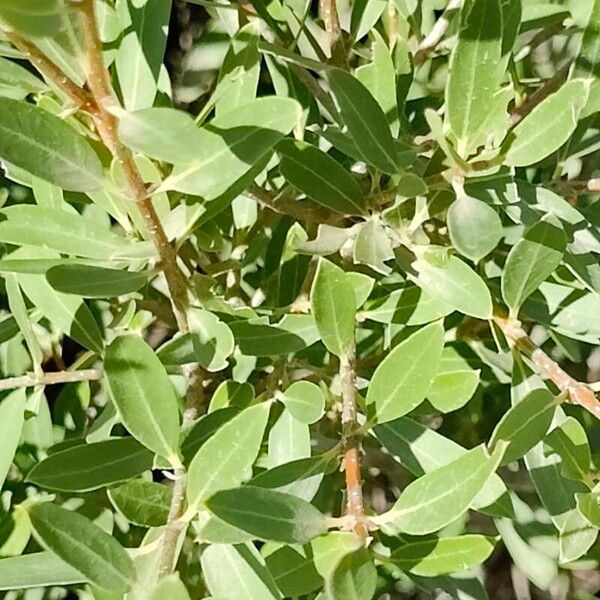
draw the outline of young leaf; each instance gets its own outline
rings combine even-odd
[[[353,252],[353,259],[356,264],[364,264],[369,266],[374,270],[384,275],[389,275],[392,269],[384,263],[394,258],[394,251],[390,240],[386,231],[377,217],[369,219],[359,230],[355,242]]]
[[[2,439],[2,443],[0,447],[0,489],[1,489],[7,476],[20,440],[24,421],[24,414],[26,402],[25,388],[19,388],[12,391],[0,401],[0,439]]]
[[[402,570],[423,577],[435,577],[465,570],[476,565],[480,564],[488,558],[494,549],[494,540],[482,535],[464,535],[456,537],[444,537],[437,539],[409,543],[392,552],[390,560]]]
[[[502,275],[501,286],[503,299],[510,308],[512,313],[516,314],[524,301],[544,281],[551,275],[561,262],[566,246],[566,237],[560,222],[552,214],[548,214],[526,231],[523,238],[516,243],[508,254]]]
[[[452,522],[467,510],[480,490],[499,466],[504,452],[504,444],[498,444],[492,455],[488,455],[483,445],[476,447],[452,462],[420,477],[406,488],[391,510],[374,519],[379,524],[384,532],[390,535],[402,532],[414,535],[424,535],[437,531]]]
[[[501,464],[505,465],[517,460],[523,456],[544,437],[551,423],[557,403],[553,395],[546,389],[538,389],[533,391],[510,409],[498,423],[493,433],[489,444],[491,449],[495,448],[500,441],[506,441],[508,444]]]
[[[354,342],[356,305],[353,286],[342,270],[331,262],[320,258],[310,296],[312,311],[322,340],[328,350],[339,357],[347,352]]]
[[[188,473],[187,496],[190,507],[198,509],[203,502],[218,491],[238,486],[243,482],[259,451],[269,414],[270,403],[266,402],[247,408],[224,425],[206,442],[202,445],[191,462]]]
[[[281,172],[287,181],[311,199],[324,206],[343,214],[356,215],[364,214],[364,195],[352,175],[348,172],[333,158],[316,147],[304,142],[289,140],[284,140],[278,144],[277,149],[282,155]]]
[[[465,159],[473,148],[472,143],[487,116],[493,96],[499,84],[498,64],[500,59],[502,42],[502,14],[499,0],[469,0],[463,4],[458,41],[450,59],[450,71],[446,88],[446,100],[448,119],[452,131],[457,141],[458,153]]]
[[[311,424],[316,422],[323,416],[325,405],[325,399],[321,390],[317,385],[308,381],[298,381],[291,384],[281,396],[281,400],[286,407],[294,417],[302,423]]]
[[[571,80],[566,83],[556,92],[545,99],[530,112],[515,128],[509,135],[504,145],[505,159],[505,165],[517,167],[530,165],[538,162],[562,146],[571,136],[575,130],[581,112],[586,103],[589,91],[589,83],[583,80]]]
[[[366,87],[349,73],[340,69],[334,69],[328,72],[328,77],[331,88],[336,99],[343,119],[348,129],[349,134],[366,163],[372,165],[381,171],[392,174],[399,171],[395,144],[382,109]]]
[[[29,172],[66,190],[84,192],[96,190],[102,186],[102,164],[91,147],[75,129],[61,119],[44,110],[26,102],[0,97],[0,157],[8,162]]]
[[[166,524],[168,518],[172,493],[168,487],[154,482],[142,480],[134,480],[109,489],[108,494],[111,501],[115,506],[130,522],[143,527],[159,527]]]
[[[85,265],[58,265],[46,271],[46,280],[56,291],[88,298],[110,298],[132,293],[143,287],[149,281],[146,273],[110,269]]]
[[[311,504],[292,495],[260,487],[246,486],[238,488],[220,491],[206,501],[207,508],[222,520],[263,540],[272,540],[290,544],[305,544],[327,530],[326,517]]]
[[[416,282],[423,290],[442,302],[465,314],[481,319],[489,319],[492,314],[492,304],[490,292],[481,277],[463,262],[455,256],[451,256],[441,264],[434,264],[428,260],[420,259],[414,262],[413,266],[417,272]]]
[[[124,424],[136,439],[157,454],[166,458],[174,465],[179,464],[178,452],[179,444],[179,419],[178,402],[173,387],[163,366],[153,351],[138,335],[126,335],[116,338],[107,349],[104,363],[105,381],[111,398],[117,407]]]
[[[379,423],[393,420],[406,414],[418,406],[425,398],[433,382],[439,366],[444,340],[443,327],[438,323],[433,323],[424,327],[396,346],[378,366],[371,380],[366,398],[367,405],[371,405]]]
[[[152,468],[153,454],[132,438],[120,438],[88,444],[81,444],[52,454],[35,466],[27,475],[27,481],[44,488],[60,491],[75,492],[85,492],[134,477]]]
[[[32,506],[28,511],[33,529],[41,544],[53,552],[61,559],[82,573],[88,580],[101,588],[122,594],[128,591],[135,581],[135,573],[132,561],[121,545],[110,535],[106,533],[86,517],[76,512],[67,510],[51,503],[43,503]]]

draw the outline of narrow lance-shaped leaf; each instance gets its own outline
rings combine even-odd
[[[28,512],[36,536],[43,546],[54,552],[57,556],[79,571],[91,582],[104,589],[122,594],[128,591],[136,580],[133,563],[124,549],[113,537],[105,532],[86,517],[76,512],[67,510],[51,503],[42,503],[31,507]]]
[[[158,527],[166,524],[168,517],[171,501],[172,491],[166,486],[151,481],[139,480],[134,480],[112,488],[108,490],[108,495],[111,501],[122,514],[132,523],[146,527]]]
[[[138,335],[125,335],[115,339],[107,349],[104,363],[105,379],[110,396],[117,407],[124,424],[136,439],[154,452],[166,458],[174,465],[181,464],[178,457],[179,439],[179,416],[177,399],[173,387],[163,366],[153,351]]]
[[[305,544],[327,530],[327,521],[325,516],[316,508],[307,502],[292,495],[261,487],[246,486],[235,489],[220,491],[205,502],[210,511],[229,524],[255,535],[258,539],[278,541],[289,544]]]
[[[100,161],[90,146],[76,130],[61,119],[42,109],[25,102],[0,97],[0,157],[5,160],[29,172],[66,190],[84,192],[99,189],[102,185],[102,167]]]
[[[353,286],[342,269],[322,258],[318,265],[310,296],[312,311],[322,340],[328,350],[339,357],[347,352],[354,342],[356,305]]]
[[[438,370],[444,341],[443,327],[438,323],[433,323],[424,327],[396,346],[378,366],[371,380],[365,401],[374,411],[377,422],[382,423],[403,416],[418,406],[425,398]]]

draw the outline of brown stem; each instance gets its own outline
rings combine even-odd
[[[339,371],[342,400],[342,443],[344,450],[344,466],[347,502],[346,511],[352,522],[352,529],[364,540],[367,535],[367,526],[365,521],[360,463],[361,441],[357,419],[356,400],[355,349],[353,348],[341,357]]]
[[[413,62],[417,66],[421,65],[426,62],[429,57],[435,50],[447,31],[452,20],[459,10],[463,0],[450,0],[444,12],[436,22],[427,36],[422,40],[416,53],[413,58]]]
[[[20,387],[32,387],[40,385],[49,385],[78,382],[83,381],[91,381],[100,380],[104,374],[101,369],[83,369],[74,371],[63,371],[43,373],[42,376],[38,376],[34,373],[29,373],[22,376],[12,377],[0,380],[0,391],[12,389]]]
[[[337,8],[336,4],[336,0],[319,0],[319,12],[329,39],[329,45],[332,59],[338,53],[340,41],[341,41],[341,32]]]
[[[567,401],[580,406],[584,408],[600,420],[600,402],[596,397],[593,391],[585,384],[574,379],[567,373],[551,358],[531,340],[518,321],[500,317],[495,317],[495,321],[509,341],[524,355],[528,358],[535,367],[540,375],[552,381],[561,392],[566,395]]]

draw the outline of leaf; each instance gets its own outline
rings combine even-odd
[[[72,492],[85,492],[134,477],[152,468],[153,454],[132,438],[119,438],[88,444],[81,444],[52,454],[32,468],[27,475],[27,481],[41,487],[53,490]]]
[[[50,285],[57,291],[89,298],[111,298],[132,293],[143,287],[148,281],[148,277],[145,273],[129,271],[125,271],[85,265],[59,265],[49,269],[46,273],[46,277]]]
[[[52,552],[47,551],[0,559],[0,590],[10,590],[56,586],[62,586],[87,582],[87,577],[62,560]]]
[[[582,493],[576,495],[577,504],[577,508],[581,515],[591,524],[595,527],[600,528],[600,493],[594,492],[590,493]]]
[[[293,353],[304,348],[305,344],[304,340],[295,334],[271,325],[256,323],[251,323],[247,321],[239,321],[228,324],[230,328],[242,354],[250,356],[274,356]]]
[[[381,171],[392,174],[399,171],[395,144],[384,114],[378,103],[365,86],[349,73],[340,69],[333,69],[328,72],[328,79],[333,93],[338,104],[341,115],[348,129],[349,134],[366,163],[372,165]]]
[[[359,230],[355,242],[353,252],[353,259],[355,264],[363,264],[368,265],[377,272],[387,276],[393,270],[384,263],[395,257],[391,242],[386,231],[377,217],[369,219]]]
[[[324,535],[319,537],[312,541],[311,545],[313,552],[315,567],[319,574],[326,580],[331,578],[331,575],[344,557],[359,550],[362,545],[360,540],[353,532],[339,531],[331,531]]]
[[[131,256],[136,257],[136,248],[143,248],[147,257],[154,256],[154,249],[148,256],[145,245],[132,243],[122,236],[113,233],[102,225],[82,216],[60,209],[29,205],[17,205],[2,209],[2,214],[8,218],[0,223],[0,241],[12,244],[46,247],[65,254],[103,260],[107,260]]]
[[[178,402],[173,387],[163,366],[150,347],[137,335],[125,335],[116,338],[107,348],[104,362],[105,380],[110,397],[118,409],[123,423],[136,439],[155,453],[167,459],[174,465],[181,464],[178,457],[179,439],[179,419]]]
[[[308,381],[296,381],[289,386],[282,395],[280,399],[293,416],[302,423],[310,424],[315,423],[324,415],[325,399],[321,390],[317,385]]]
[[[266,564],[274,579],[277,586],[286,597],[299,597],[310,593],[322,587],[322,580],[315,568],[311,557],[306,555],[304,549],[296,549],[289,546],[283,546],[265,556]]]
[[[48,89],[44,82],[24,68],[15,62],[0,57],[0,95],[19,100],[24,99],[28,94],[44,92]],[[0,3],[0,12],[2,9]]]
[[[102,186],[102,167],[100,161],[91,147],[72,127],[61,119],[40,108],[26,102],[0,97],[0,157],[8,162],[29,172],[66,190],[84,192],[96,190]]]
[[[187,496],[189,507],[198,509],[206,499],[221,490],[239,486],[244,480],[258,453],[266,426],[271,404],[267,401],[246,409],[217,430],[215,434],[201,446],[191,462],[188,473]]]
[[[254,401],[255,394],[253,386],[247,382],[243,383],[239,383],[231,380],[226,380],[219,384],[212,397],[210,403],[208,410],[208,414],[212,413],[220,409],[227,407],[245,408]]]
[[[444,537],[436,539],[409,543],[392,552],[390,560],[401,569],[422,577],[433,577],[463,571],[473,566],[480,564],[488,558],[494,549],[494,539],[481,535],[464,535],[456,537]]]
[[[390,511],[374,518],[386,534],[395,535],[398,531],[414,535],[423,535],[437,531],[452,522],[465,512],[472,503],[478,493],[498,467],[502,459],[504,448],[503,444],[498,444],[493,454],[488,455],[483,445],[474,448],[453,461],[420,477],[406,488]]]
[[[366,398],[367,406],[371,405],[379,423],[393,420],[406,414],[418,406],[425,398],[433,382],[437,372],[444,342],[444,328],[438,323],[433,323],[422,328],[395,347],[378,366],[371,380]]]
[[[556,92],[545,99],[532,110],[510,133],[503,147],[505,155],[504,163],[509,166],[527,166],[538,162],[562,146],[571,136],[575,130],[581,112],[586,103],[589,91],[589,83],[582,80],[571,80],[566,83]]]
[[[501,464],[505,465],[517,460],[523,456],[544,437],[551,423],[557,404],[557,400],[548,390],[540,389],[532,391],[524,398],[507,412],[496,426],[489,443],[491,449],[495,448],[501,440],[509,442]]]
[[[135,580],[133,562],[119,543],[110,535],[106,533],[86,517],[76,512],[64,509],[51,503],[43,503],[32,506],[28,511],[34,532],[41,544],[84,575],[88,580],[101,588],[119,593],[128,592]]]
[[[245,486],[239,488],[220,491],[206,501],[207,508],[220,519],[263,540],[272,540],[290,544],[305,544],[327,530],[326,517],[317,509],[307,502],[292,495],[260,487]]]
[[[152,107],[160,82],[163,57],[165,51],[171,7],[171,0],[147,0],[141,4],[131,0],[118,3],[117,7],[124,32],[116,57],[115,66],[126,110],[136,110]]]
[[[598,528],[591,525],[589,521],[577,510],[573,510],[566,521],[564,527],[559,533],[559,564],[566,564],[574,561],[580,558],[587,553],[596,540],[598,535]]]
[[[427,397],[432,406],[441,412],[446,413],[459,409],[463,406],[470,400],[478,386],[480,380],[479,371],[473,370],[452,370],[444,371],[442,368],[435,377],[432,385],[427,394]]]
[[[332,157],[316,147],[304,142],[287,139],[278,144],[277,149],[282,156],[280,168],[282,174],[288,182],[311,199],[321,205],[343,214],[356,215],[362,215],[365,211],[363,194],[358,184],[350,173]]]
[[[210,124],[200,129],[197,138],[197,151],[195,159],[184,166],[177,166],[159,189],[160,191],[173,190],[199,195],[206,200],[212,200],[222,195],[262,160],[269,156],[275,145],[292,130],[300,115],[300,107],[296,101],[288,98],[263,97],[248,103],[244,106],[212,120]]]
[[[205,548],[201,555],[201,561],[202,573],[208,589],[215,599],[222,598],[234,598],[238,600],[280,600],[282,596],[265,564],[264,560],[252,545],[243,545],[213,544]],[[233,572],[236,576],[232,577]]]
[[[470,0],[463,4],[458,41],[450,59],[450,69],[446,89],[446,99],[448,122],[457,142],[458,153],[465,159],[473,149],[473,140],[486,119],[493,96],[499,84],[498,65],[500,61],[502,42],[502,14],[499,0]]]
[[[181,580],[178,574],[169,574],[160,579],[149,598],[149,600],[162,600],[166,598],[170,600],[190,600],[190,597],[184,584]]]
[[[330,352],[338,356],[344,356],[354,343],[356,303],[352,284],[341,269],[329,261],[320,258],[310,296],[312,312],[323,343]]]
[[[566,237],[560,222],[552,214],[548,214],[526,231],[523,237],[514,245],[509,253],[502,273],[501,286],[503,299],[510,308],[513,315],[517,313],[525,299],[544,281],[554,272],[561,262],[566,246]]]
[[[479,275],[458,258],[451,255],[443,264],[435,265],[424,259],[417,260],[412,265],[417,272],[416,283],[426,292],[438,300],[451,306],[456,310],[479,319],[489,319],[492,315],[492,303],[489,290]]]
[[[600,104],[598,100],[598,96],[600,80],[599,81],[598,70],[600,63],[600,0],[594,0],[591,4],[588,20],[582,37],[580,49],[571,72],[570,77],[577,79],[591,79],[592,81],[587,102],[579,118],[583,119],[600,110]]]
[[[108,490],[108,495],[113,505],[131,522],[142,527],[158,527],[166,524],[170,508],[172,492],[168,487],[151,481],[139,480],[133,480]]]
[[[26,8],[20,4],[18,5],[12,0],[0,0],[0,18],[19,31],[29,36],[47,36],[49,32],[57,31],[61,25],[59,12],[61,8],[61,4],[60,0],[29,0]]]
[[[447,221],[449,235],[453,245],[459,253],[477,263],[496,247],[503,235],[502,223],[496,211],[483,201],[460,194],[448,210]]]
[[[0,447],[0,489],[2,488],[9,471],[20,440],[24,421],[24,415],[26,400],[25,388],[19,388],[12,391],[0,401],[0,439],[2,439],[2,443]]]
[[[562,460],[561,468],[561,472],[564,477],[584,482],[588,482],[590,477],[591,453],[585,430],[579,422],[572,417],[567,417],[560,425],[555,428],[545,437],[544,442],[560,455]]]
[[[198,157],[198,149],[203,142],[204,137],[192,118],[188,113],[175,109],[163,107],[153,107],[126,113],[119,119],[119,136],[122,142],[130,148],[151,158],[173,164],[190,163]]]
[[[86,348],[102,355],[104,348],[104,342],[102,334],[93,315],[81,298],[56,292],[47,282],[43,274],[32,274],[18,273],[17,278],[18,282],[25,294],[33,304],[52,324]],[[28,247],[24,246],[9,255],[15,259],[21,260],[38,259],[57,259],[59,254],[41,247]]]
[[[326,589],[331,600],[344,600],[352,598],[354,600],[371,600],[375,594],[377,583],[377,571],[370,553],[365,547],[345,556],[344,556],[335,568],[330,577],[326,581]]]

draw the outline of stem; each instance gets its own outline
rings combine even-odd
[[[336,0],[319,0],[319,12],[329,39],[330,54],[332,59],[338,54],[339,46],[341,39],[341,32],[337,8],[336,4]]]
[[[447,31],[452,20],[459,10],[463,0],[450,0],[446,8],[441,16],[436,22],[427,36],[422,40],[416,53],[413,59],[414,65],[419,66],[426,62],[429,57],[435,50]]]
[[[342,393],[342,443],[344,450],[344,466],[346,485],[347,504],[346,509],[347,514],[352,520],[354,531],[364,540],[367,535],[367,527],[365,521],[361,474],[360,469],[360,455],[361,449],[360,428],[357,422],[355,372],[355,345],[344,355],[340,359],[339,373]]]
[[[12,389],[20,387],[32,387],[40,385],[50,385],[75,382],[100,380],[103,376],[103,371],[99,369],[84,369],[75,371],[63,371],[43,373],[40,377],[33,373],[29,373],[22,376],[12,377],[0,380],[0,391]]]
[[[519,321],[496,316],[495,321],[509,341],[524,355],[528,358],[535,367],[540,375],[552,381],[561,392],[566,395],[568,401],[584,408],[600,420],[600,402],[596,397],[593,391],[585,384],[576,380],[563,370],[560,366],[532,341],[522,327]]]

